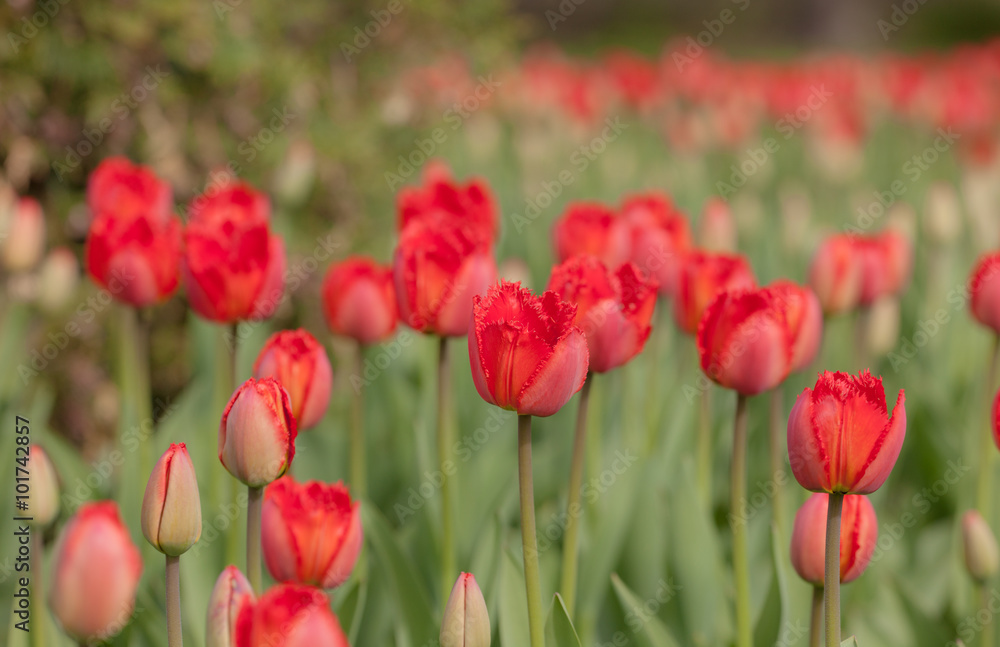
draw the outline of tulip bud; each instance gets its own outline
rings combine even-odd
[[[969,290],[970,294],[969,305],[973,317],[981,324],[1000,334],[1000,253],[992,253],[984,256],[979,259],[973,269],[969,281]]]
[[[39,262],[44,251],[45,237],[45,223],[41,208],[38,202],[32,198],[25,197],[19,199],[14,205],[3,240],[0,240],[0,258],[8,271],[15,272],[30,270]]]
[[[460,573],[449,597],[444,614],[440,636],[440,647],[489,647],[491,642],[490,622],[487,607],[481,591],[473,575],[469,573]]]
[[[978,584],[982,584],[994,576],[1000,568],[1000,552],[996,538],[987,522],[983,518],[977,510],[969,510],[962,516],[962,529],[965,564],[969,573]]]
[[[388,339],[396,331],[398,316],[396,298],[391,267],[382,267],[372,259],[364,256],[353,256],[330,266],[324,278],[321,290],[322,306],[328,327],[333,333],[353,338],[360,344],[371,344]]]
[[[737,245],[737,233],[729,206],[723,199],[715,197],[708,200],[704,207],[701,219],[698,224],[698,233],[697,237],[700,247],[706,250],[732,253],[736,251]]]
[[[225,410],[221,420],[218,443],[219,457],[224,467],[236,478],[250,487],[262,487],[283,475],[290,465],[294,456],[297,428],[287,391],[273,378],[265,378],[258,380],[250,378],[233,395]]]
[[[809,268],[809,282],[819,299],[826,314],[838,314],[852,309],[857,306],[861,298],[863,277],[862,263],[851,235],[833,235],[824,240],[814,255]]]
[[[48,313],[54,313],[60,311],[68,303],[75,292],[79,282],[79,264],[73,252],[65,247],[59,247],[50,251],[44,259],[39,272],[37,287],[37,296],[39,306]]]
[[[104,641],[116,635],[130,621],[143,564],[140,555],[120,517],[117,504],[110,501],[83,504],[62,530],[55,549],[49,593],[49,603],[53,613],[66,633],[81,642]]]
[[[281,584],[270,589],[255,602],[244,605],[237,620],[237,647],[350,647],[336,617],[329,608],[329,601],[326,595],[314,588],[289,584]]]
[[[237,647],[236,639],[237,619],[244,606],[254,602],[253,590],[247,579],[237,567],[230,565],[225,568],[218,578],[212,591],[209,603],[206,624],[206,647]]]
[[[184,443],[171,445],[155,465],[146,487],[141,510],[141,525],[143,534],[149,543],[162,553],[171,556],[183,555],[200,537],[202,525],[199,491],[194,467]]]
[[[791,562],[799,576],[815,586],[824,586],[826,532],[828,505],[828,493],[817,493],[810,496],[796,514],[791,541]],[[840,564],[840,583],[848,583],[856,579],[864,572],[871,560],[878,538],[878,520],[873,506],[867,497],[860,495],[848,495],[844,497],[841,521]]]
[[[32,518],[32,524],[39,527],[44,527],[50,524],[58,514],[60,504],[58,478],[54,467],[45,451],[39,445],[31,445],[27,466],[29,477],[28,509],[24,511],[24,515]]]
[[[325,350],[311,334],[303,329],[292,331],[281,331],[268,338],[253,367],[254,378],[273,377],[282,385],[289,394],[292,409],[299,431],[313,427],[322,419],[329,403],[332,381],[332,369]]]

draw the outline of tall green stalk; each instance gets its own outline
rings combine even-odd
[[[826,531],[824,584],[825,594],[825,625],[826,647],[840,647],[841,643],[840,608],[840,553],[841,521],[844,493],[831,493],[828,497],[828,510]]]
[[[264,487],[256,487],[248,486],[248,504],[246,550],[247,576],[255,594],[259,596],[262,592],[261,540],[261,528],[262,506]]]
[[[180,599],[180,583],[179,556],[166,555],[166,606],[168,647],[183,647]]]
[[[581,389],[572,453],[567,506],[567,520],[562,565],[562,577],[560,587],[565,606],[571,618],[574,614],[578,567],[578,551],[580,520],[583,514],[583,508],[581,504],[581,497],[587,430],[587,411],[590,388],[595,375],[589,374]]]
[[[769,412],[769,448],[771,473],[770,477],[774,490],[772,501],[772,518],[781,541],[785,541],[784,479],[778,476],[784,472],[785,442],[786,419],[783,408],[783,400],[781,386],[777,385],[770,393]]]
[[[822,647],[823,636],[821,628],[823,619],[824,589],[820,586],[814,586],[812,598],[810,622],[809,647]]]
[[[351,408],[350,449],[350,474],[351,484],[356,498],[363,499],[367,493],[366,460],[364,425],[364,391],[359,388],[352,399]],[[362,377],[364,369],[364,346],[359,343],[356,348],[355,357],[355,375]]]
[[[706,506],[712,506],[712,461],[713,444],[711,419],[710,386],[706,385],[699,398],[699,406],[696,445],[696,484],[703,497]]]
[[[979,455],[980,462],[977,485],[976,507],[985,519],[992,519],[992,467],[995,450],[993,446],[992,417],[991,411],[995,388],[998,359],[1000,352],[1000,334],[994,337],[993,349],[988,363],[986,377],[986,424],[982,426],[982,432],[980,436]]]
[[[535,519],[531,448],[531,415],[518,415],[518,465],[522,544],[525,580],[530,636],[530,647],[544,647],[544,619],[540,586],[540,577]]]
[[[448,357],[448,340],[443,335],[440,339],[438,362],[437,437],[437,449],[441,483],[442,505],[442,545],[441,564],[442,608],[446,604],[456,577],[456,565],[453,513],[453,489],[449,473],[454,471],[448,467],[453,443],[450,424],[451,404],[451,392],[450,363]]]
[[[740,507],[746,499],[747,480],[747,396],[738,394],[734,426],[733,452],[731,467],[731,483],[730,500],[733,537],[733,563],[736,599],[737,647],[752,647],[752,636],[749,583],[749,575],[746,522],[741,519]]]

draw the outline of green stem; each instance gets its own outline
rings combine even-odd
[[[781,541],[785,541],[784,478],[784,458],[786,454],[784,441],[786,427],[781,386],[779,385],[772,389],[769,402],[770,452],[771,482],[774,488],[772,503],[772,518]]]
[[[824,591],[823,587],[815,586],[813,590],[811,612],[809,647],[822,647],[822,631],[821,631],[823,615]]]
[[[869,359],[868,354],[868,329],[870,306],[861,306],[857,312],[855,320],[854,340],[855,350],[855,363],[857,372],[868,368]]]
[[[220,339],[217,343],[217,352],[215,360],[216,372],[216,395],[217,419],[221,420],[224,410],[236,389],[236,358],[238,345],[237,324],[220,328]],[[211,483],[211,494],[216,507],[235,502],[239,489],[239,483],[230,479],[221,464],[216,464]],[[233,564],[238,563],[240,554],[239,537],[238,532],[228,532],[226,538],[225,547],[227,563]],[[237,502],[236,509],[241,508]]]
[[[261,521],[264,487],[256,487],[248,486],[247,536],[246,541],[247,576],[255,594],[259,596],[262,592],[261,541]]]
[[[437,439],[438,458],[441,482],[442,508],[442,549],[441,562],[442,610],[447,601],[456,578],[455,563],[456,563],[453,515],[453,491],[450,474],[454,472],[450,459],[452,446],[450,418],[451,406],[451,394],[450,363],[448,357],[448,338],[443,336],[440,339],[438,362]]]
[[[994,647],[994,623],[992,620],[983,624],[981,635],[981,643],[982,647]],[[978,587],[979,599],[979,610],[984,610],[991,611],[990,606],[990,592],[985,583]]]
[[[351,484],[356,498],[363,499],[367,494],[364,422],[364,400],[363,389],[358,388],[352,400],[350,438],[350,472]],[[364,346],[359,343],[356,348],[355,359],[355,374],[359,377],[363,375],[364,367]]]
[[[565,606],[572,620],[574,612],[577,577],[579,533],[580,519],[583,514],[581,497],[587,429],[587,410],[590,388],[594,377],[591,373],[585,381],[581,390],[572,452],[567,509],[567,525],[566,525],[560,590],[563,596]]]
[[[180,597],[180,581],[179,556],[166,555],[166,606],[168,647],[183,647],[182,632]]]
[[[43,564],[44,557],[43,552],[44,548],[43,529],[34,525],[30,530],[31,552],[30,562],[31,582],[31,612],[32,618],[30,635],[32,647],[46,647],[45,639],[46,619],[44,614],[46,609]]]
[[[747,548],[747,530],[745,522],[738,521],[733,524],[733,564],[736,596],[737,647],[752,647],[752,642],[748,561]],[[740,509],[746,498],[747,480],[747,396],[738,394],[734,427],[734,440],[731,470],[731,519],[740,519]]]
[[[712,506],[712,473],[713,443],[711,417],[710,386],[706,385],[702,391],[699,400],[699,419],[696,444],[696,483],[704,499],[706,506]]]
[[[144,427],[148,420],[151,424],[153,416],[150,378],[149,345],[149,321],[138,308],[124,306],[124,332],[129,348],[128,357],[131,362],[130,375],[133,382],[131,386],[137,420]],[[144,479],[148,477],[152,469],[152,440],[147,437],[140,437],[139,453],[141,474]]]
[[[529,621],[531,647],[544,647],[544,618],[542,605],[535,518],[531,449],[531,415],[518,415],[518,463],[522,542],[525,582]]]
[[[826,532],[826,545],[824,583],[825,593],[825,623],[826,647],[840,647],[841,643],[840,608],[840,562],[841,518],[844,494],[840,493],[831,493],[828,497],[828,510]]]
[[[992,426],[992,406],[994,395],[998,358],[1000,354],[1000,334],[994,337],[993,349],[987,366],[986,383],[986,400],[987,422],[982,429],[979,452],[980,464],[977,482],[977,490],[976,507],[987,520],[992,518],[992,503],[991,499],[992,491],[992,472],[993,458],[995,453]]]

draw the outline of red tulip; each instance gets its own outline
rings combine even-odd
[[[140,555],[120,517],[117,504],[109,501],[82,504],[62,530],[54,553],[49,601],[52,611],[66,633],[82,642],[106,640],[117,634],[130,621],[143,565]]]
[[[599,260],[591,256],[576,256],[553,268],[547,289],[557,294],[561,300],[576,304],[577,308],[574,323],[583,330],[588,344],[591,371],[601,373],[625,364],[641,351],[651,331],[651,321],[656,301],[656,281],[643,276],[640,270],[630,261],[613,273]]]
[[[283,475],[294,458],[297,427],[292,411],[288,393],[275,379],[267,377],[259,380],[250,378],[234,393],[223,414],[220,426],[218,442],[219,458],[225,468],[237,479],[250,487],[262,487]]]
[[[583,332],[573,323],[577,307],[561,301],[555,293],[546,291],[541,298],[515,283],[502,281],[474,300],[474,331],[469,337],[469,351],[474,383],[481,397],[490,403],[523,415],[546,416],[554,414],[583,386],[588,370],[588,350]]]
[[[459,184],[451,176],[450,170],[442,163],[431,162],[425,168],[423,186],[404,187],[397,196],[398,226],[401,232],[414,220],[424,220],[432,224],[442,219],[470,227],[489,242],[497,236],[499,226],[496,202],[485,180],[478,178],[471,179],[466,184]]]
[[[315,481],[300,484],[290,476],[285,476],[266,488],[262,514],[262,545],[266,564],[275,581],[294,582],[328,589],[336,587],[348,579],[356,563],[363,541],[359,501],[352,502],[346,487],[340,482],[331,485]]]
[[[139,216],[145,216],[157,221],[164,221],[171,215],[173,198],[169,184],[162,180],[148,167],[134,164],[125,157],[112,157],[102,161],[88,178],[87,189],[87,205],[94,216],[110,210],[128,221]]]
[[[281,584],[270,589],[256,602],[244,605],[238,617],[235,647],[350,647],[336,617],[330,609],[328,597],[317,589],[299,585]]]
[[[13,201],[5,222],[0,220],[4,230],[0,230],[0,260],[5,268],[11,272],[30,271],[41,259],[45,249],[46,228],[45,219],[40,205],[34,198],[24,197]],[[5,215],[0,211],[0,216]]]
[[[328,326],[333,333],[353,338],[362,344],[371,344],[388,339],[395,331],[398,318],[398,313],[391,267],[384,267],[367,257],[355,256],[330,266],[323,281],[321,292],[323,310]]]
[[[707,309],[698,328],[697,343],[702,370],[714,381],[743,395],[754,395],[775,387],[783,381],[791,369],[794,340],[789,329],[785,307],[777,292],[767,288],[757,290],[721,292]]]
[[[191,305],[198,314],[212,321],[225,322],[268,317],[274,313],[284,294],[285,251],[282,239],[269,230],[270,206],[267,197],[246,184],[236,183],[195,198],[190,207],[190,216],[184,232],[185,251],[182,269]]]
[[[828,493],[813,493],[796,513],[791,542],[791,562],[796,571],[803,580],[821,588],[824,583],[826,535],[828,504]],[[840,582],[846,584],[860,577],[870,563],[878,538],[878,521],[874,508],[868,498],[862,495],[846,495],[843,501],[841,522],[840,561]]]
[[[252,587],[247,579],[237,567],[230,565],[225,568],[218,578],[210,596],[206,625],[206,647],[235,647],[238,617],[244,606],[253,604],[254,598]]]
[[[459,336],[467,334],[474,296],[481,294],[497,279],[496,263],[487,242],[477,238],[475,232],[458,224],[441,221],[433,223],[419,219],[411,222],[402,233],[394,258],[393,276],[400,317],[407,325],[421,332],[446,336]]]
[[[561,217],[556,221],[553,232],[557,259],[562,262],[575,255],[593,255],[609,266],[616,267],[628,260],[631,252],[631,234],[629,224],[618,216],[611,208],[599,203],[571,203]]]
[[[322,419],[329,403],[332,384],[332,368],[324,347],[305,329],[279,331],[269,338],[260,352],[253,367],[253,374],[255,378],[274,377],[289,394],[292,412],[299,430],[311,429]]]
[[[815,293],[809,288],[787,280],[777,280],[767,287],[785,306],[787,322],[793,343],[791,372],[798,371],[807,367],[815,358],[819,350],[823,331],[823,315],[822,308]]]
[[[812,259],[809,272],[809,283],[817,295],[826,314],[837,314],[853,309],[860,302],[862,286],[862,265],[851,235],[837,235],[825,239]]]
[[[802,487],[817,492],[867,494],[876,491],[886,480],[899,455],[905,435],[906,421],[904,391],[900,391],[890,420],[888,415],[882,379],[873,377],[867,369],[857,376],[827,372],[821,373],[813,389],[806,388],[796,401],[789,418],[787,432],[789,457],[793,473]]]
[[[697,333],[699,324],[708,306],[719,293],[725,291],[750,289],[755,287],[755,280],[749,264],[742,255],[717,254],[700,251],[693,251],[685,256],[680,268],[674,304],[674,316],[679,328],[692,335]]]
[[[874,236],[848,235],[855,249],[855,258],[861,267],[861,286],[858,303],[863,306],[869,306],[881,297],[898,293],[903,289],[909,278],[912,252],[908,241],[900,234],[891,229]]]
[[[992,411],[994,439],[999,450],[1000,448],[1000,392],[999,390],[994,399]]]
[[[622,206],[622,217],[631,227],[631,260],[640,268],[657,279],[660,293],[671,297],[676,293],[678,276],[683,259],[692,246],[691,235],[687,217],[675,207],[667,197],[657,193],[647,193],[626,198]]]
[[[141,528],[144,536],[151,545],[164,554],[174,556],[183,554],[201,537],[202,523],[199,491],[194,467],[184,443],[171,445],[155,465],[146,487],[141,510]]]
[[[970,299],[970,309],[974,318],[981,324],[1000,334],[1000,251],[980,257],[973,270],[969,281]]]

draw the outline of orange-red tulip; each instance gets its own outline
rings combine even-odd
[[[787,437],[791,468],[798,482],[805,488],[816,492],[866,494],[876,491],[886,480],[900,453],[906,430],[905,395],[900,391],[890,420],[882,381],[866,370],[856,376],[838,372],[825,372],[820,375],[813,389],[806,388],[796,401],[788,420]]]
[[[675,294],[680,268],[684,258],[692,246],[690,228],[687,217],[664,195],[656,193],[634,195],[625,199],[622,206],[622,217],[628,224],[631,230],[631,259],[641,270],[657,278],[660,293],[670,297]]]
[[[970,295],[970,309],[974,318],[981,324],[1000,334],[1000,251],[983,256],[979,259],[972,271],[969,283]]]
[[[230,565],[225,568],[218,578],[210,596],[206,625],[206,647],[235,647],[238,616],[245,605],[252,605],[255,599],[251,585],[247,579],[237,567]]]
[[[617,215],[612,208],[599,203],[578,202],[571,203],[556,222],[553,231],[553,236],[557,260],[562,262],[575,255],[591,255],[597,257],[610,267],[617,267],[629,259],[631,251],[631,234],[629,224]]]
[[[199,491],[194,467],[184,443],[171,445],[155,465],[146,487],[141,510],[141,526],[143,534],[149,543],[166,555],[176,556],[185,552],[201,537],[202,523]]]
[[[655,280],[645,277],[633,263],[629,262],[612,272],[597,258],[590,256],[576,256],[553,268],[547,289],[557,294],[562,299],[578,306],[574,323],[581,328],[586,336],[590,359],[590,370],[599,373],[608,371],[626,363],[641,351],[651,331],[650,323],[656,303],[657,287]]]
[[[261,350],[254,364],[253,373],[255,378],[274,377],[289,394],[292,411],[300,431],[315,426],[324,416],[330,399],[332,384],[332,368],[324,347],[305,329],[279,331],[272,335]]]
[[[702,370],[714,381],[743,395],[754,395],[771,389],[783,381],[791,369],[794,340],[788,326],[785,307],[775,290],[765,289],[721,292],[707,309],[698,328],[697,343]]]
[[[852,235],[838,235],[826,238],[816,252],[811,263],[809,273],[809,282],[819,299],[825,314],[837,314],[850,310],[857,306],[861,297],[863,269],[861,260],[854,244]]]
[[[290,476],[285,476],[272,484],[265,492],[262,514],[262,545],[265,561],[272,576],[277,581],[305,584],[327,589],[338,586],[348,579],[356,563],[363,541],[359,501],[352,502],[347,489],[342,483],[328,484],[315,481],[300,484]]]
[[[502,282],[489,289],[485,296],[476,298],[474,304],[474,330],[469,336],[469,351],[474,383],[481,397],[488,402],[523,415],[546,416],[554,414],[583,386],[588,370],[588,348],[583,332],[573,322],[577,307],[561,301],[555,293],[546,291],[541,298],[515,283]]]
[[[698,243],[701,248],[711,251],[734,253],[737,247],[737,232],[729,204],[720,197],[711,197],[704,205],[701,217],[698,223]]]
[[[827,515],[828,511],[828,493],[813,493],[796,513],[791,542],[791,563],[802,579],[816,586],[823,586],[824,582]],[[840,561],[840,582],[846,584],[860,577],[870,563],[878,538],[878,521],[874,508],[868,498],[862,495],[846,495],[843,501],[841,522]]]
[[[258,601],[243,605],[237,621],[236,647],[350,647],[336,617],[330,609],[328,597],[318,589],[299,585],[281,584],[269,589]]]
[[[55,550],[49,592],[49,603],[53,613],[66,633],[82,642],[106,640],[118,634],[131,618],[143,565],[140,555],[120,517],[117,504],[111,501],[82,504],[62,530]]]
[[[238,388],[229,401],[221,420],[218,441],[219,458],[225,468],[236,478],[250,487],[262,487],[283,475],[294,458],[297,427],[287,391],[273,378],[265,378],[258,380],[251,378]]]
[[[791,371],[798,371],[807,367],[815,358],[819,350],[823,331],[823,314],[821,305],[815,293],[809,288],[787,280],[778,280],[769,285],[769,289],[785,306],[787,321],[793,342],[792,361]]]
[[[353,256],[330,266],[324,278],[321,291],[323,313],[332,333],[352,338],[362,344],[372,344],[388,339],[395,331],[399,317],[391,267],[380,265],[370,258],[362,256]]]
[[[401,232],[414,220],[436,221],[445,220],[471,227],[486,239],[492,241],[498,233],[498,211],[495,199],[486,181],[480,178],[473,178],[462,184],[454,180],[448,167],[443,163],[436,160],[426,165],[422,185],[402,188],[397,197],[398,227]]]
[[[699,324],[708,306],[720,292],[755,288],[755,281],[752,270],[746,259],[742,255],[719,254],[700,251],[693,251],[685,256],[679,272],[677,290],[674,302],[674,317],[678,325],[683,331],[693,335],[697,333]]]

